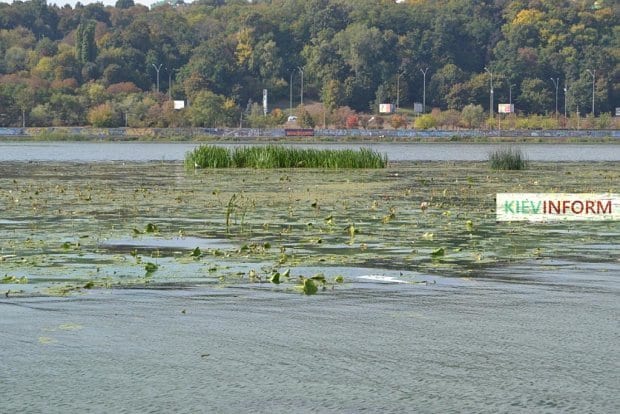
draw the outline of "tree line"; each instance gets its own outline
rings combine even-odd
[[[266,126],[284,123],[291,105],[306,124],[330,121],[339,113],[346,113],[345,121],[355,113],[376,114],[381,103],[396,103],[401,109],[413,108],[416,102],[425,102],[424,112],[435,110],[471,113],[472,104],[490,113],[492,88],[495,112],[499,103],[512,103],[520,113],[528,115],[575,114],[610,114],[620,103],[620,28],[620,6],[613,0],[413,0],[400,2],[380,0],[199,0],[188,4],[178,1],[149,9],[130,0],[118,0],[114,7],[95,4],[57,7],[41,0],[0,5],[0,126],[96,125],[101,126]],[[302,102],[321,102],[323,114],[311,117],[298,108]],[[262,112],[262,90],[268,91],[271,112],[266,118]],[[190,106],[175,111],[172,100],[185,100]]]

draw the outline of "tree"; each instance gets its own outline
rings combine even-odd
[[[480,105],[469,104],[464,107],[461,113],[461,118],[464,124],[468,128],[479,128],[485,120],[485,115],[483,107]]]
[[[96,127],[114,127],[120,125],[120,118],[118,113],[114,110],[113,106],[109,103],[105,103],[92,108],[89,112],[87,118],[90,124]]]
[[[521,93],[517,100],[518,104],[523,111],[534,114],[542,114],[550,111],[553,103],[552,93],[547,84],[540,79],[525,78],[520,86]]]
[[[115,8],[122,9],[127,9],[132,7],[135,6],[134,0],[117,0],[115,4]]]
[[[22,119],[22,127],[26,127],[26,112],[32,109],[35,103],[35,93],[30,87],[25,85],[21,85],[20,87],[16,89],[14,98],[16,104],[21,111]]]
[[[79,62],[83,64],[90,62],[94,62],[96,58],[97,52],[95,41],[95,21],[91,20],[81,22],[78,26],[75,33],[75,43],[76,57]]]
[[[236,119],[236,105],[230,100],[221,95],[219,95],[207,90],[197,92],[192,101],[189,110],[189,114],[192,125],[196,126],[211,127],[219,127],[232,125]]]

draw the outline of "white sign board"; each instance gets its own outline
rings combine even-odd
[[[502,113],[507,114],[514,113],[514,104],[498,104],[498,113]]]
[[[184,109],[185,105],[185,101],[183,100],[174,100],[174,109],[178,110],[179,109]]]
[[[587,193],[497,193],[496,198],[496,221],[527,221],[534,222],[557,221],[590,221],[594,220],[607,221],[620,221],[620,195],[608,193],[593,194]]]
[[[416,102],[414,102],[414,113],[423,113],[423,107],[422,103]]]
[[[379,107],[379,112],[382,113],[393,113],[395,108],[393,104],[380,104]]]

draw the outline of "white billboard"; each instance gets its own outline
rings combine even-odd
[[[514,104],[498,104],[498,113],[502,113],[507,114],[514,113]]]
[[[394,112],[395,106],[392,104],[380,104],[379,107],[379,112],[382,113],[390,113]]]
[[[185,105],[185,101],[183,100],[174,100],[174,109],[178,110],[179,109],[184,109]]]

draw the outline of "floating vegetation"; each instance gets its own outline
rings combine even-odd
[[[492,151],[489,155],[489,159],[490,165],[493,170],[523,170],[527,168],[527,163],[523,152],[517,148],[503,148]]]
[[[28,278],[24,276],[22,277],[18,277],[10,275],[5,275],[1,280],[0,278],[0,283],[5,284],[28,284]]]
[[[129,165],[97,163],[84,170],[80,165],[48,164],[0,164],[0,202],[4,205],[0,251],[5,295],[41,294],[64,295],[113,286],[204,285],[257,284],[263,289],[310,294],[350,288],[359,275],[347,269],[372,269],[371,273],[399,272],[456,277],[474,277],[495,266],[557,257],[609,264],[611,270],[620,262],[615,246],[620,235],[618,223],[511,224],[495,222],[495,196],[496,192],[607,191],[620,181],[619,163],[537,163],[533,169],[506,174],[490,174],[487,165],[476,162],[395,163],[393,175],[377,169],[357,170],[302,169],[283,171],[218,169],[205,174],[188,174],[183,165],[161,163]]]
[[[153,273],[158,270],[159,266],[156,264],[151,262],[147,262],[144,267],[147,276],[149,276]]]
[[[191,251],[190,256],[195,258],[199,258],[202,256],[202,252],[200,248],[198,247],[197,247]]]
[[[367,148],[356,150],[347,149],[341,150],[296,148],[277,145],[255,146],[246,146],[229,149],[212,145],[201,145],[186,155],[185,164],[187,168],[258,168],[262,169],[285,168],[317,168],[340,169],[370,169],[385,168],[387,164],[387,156]]]
[[[303,293],[307,295],[312,295],[317,293],[318,289],[317,285],[313,279],[304,278],[303,280],[302,278],[303,288]]]

